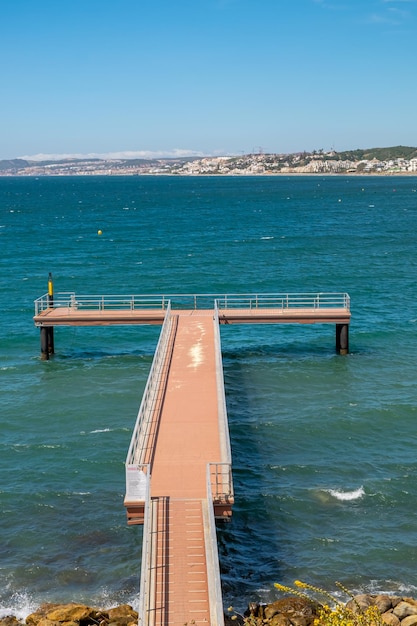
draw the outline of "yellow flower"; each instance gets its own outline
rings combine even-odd
[[[289,592],[293,591],[292,590],[290,587],[282,585],[283,584],[278,583],[274,583],[274,586],[278,589],[282,591]]]
[[[301,581],[297,580],[294,581],[295,586],[302,588],[308,588],[308,585],[305,583]]]

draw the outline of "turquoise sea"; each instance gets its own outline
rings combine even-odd
[[[124,506],[124,461],[159,333],[159,327],[55,329],[55,357],[41,362],[39,332],[33,323],[33,300],[47,291],[48,272],[53,274],[55,291],[74,291],[78,294],[348,292],[351,297],[350,355],[336,356],[333,325],[231,326],[221,328],[225,380],[233,459],[236,502],[232,524],[218,528],[218,539],[225,606],[244,608],[250,600],[269,601],[277,597],[273,582],[288,584],[299,578],[333,591],[337,579],[354,591],[386,591],[417,596],[417,177],[245,177],[239,178],[101,177],[45,178],[0,178],[0,616],[11,612],[24,617],[43,601],[81,601],[106,607],[123,602],[137,603],[141,553],[142,527],[127,527]]]

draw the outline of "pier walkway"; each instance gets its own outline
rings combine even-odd
[[[144,524],[139,611],[141,624],[152,626],[182,625],[189,623],[223,626],[224,622],[215,523],[215,519],[229,521],[234,500],[231,466],[231,456],[224,388],[219,324],[255,323],[336,323],[336,345],[347,344],[347,326],[350,320],[350,304],[348,294],[313,294],[230,296],[79,296],[73,294],[59,294],[55,297],[43,296],[35,302],[35,324],[41,328],[41,346],[51,347],[51,336],[42,342],[42,331],[61,325],[160,324],[162,328],[126,458],[126,507],[128,524]]]

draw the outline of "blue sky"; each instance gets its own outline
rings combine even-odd
[[[417,0],[24,0],[2,0],[0,19],[1,84],[0,159],[46,155],[61,156],[106,156],[137,157],[191,155],[240,154],[260,150],[279,153],[334,148],[338,150],[399,145],[417,146]]]

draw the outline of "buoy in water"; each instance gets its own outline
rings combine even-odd
[[[97,232],[97,233],[99,236],[102,235],[102,230],[99,229]]]

